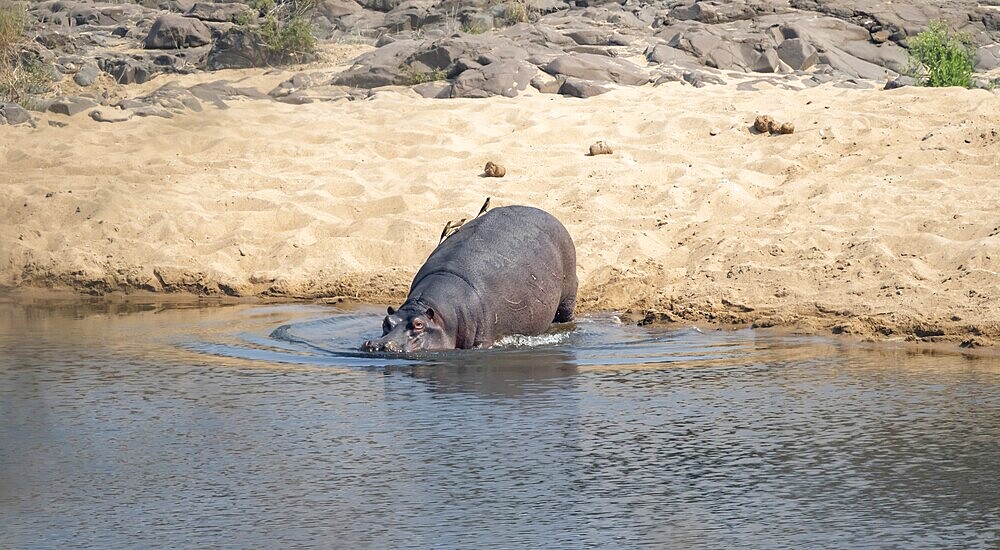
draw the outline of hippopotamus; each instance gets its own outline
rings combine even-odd
[[[362,350],[401,353],[429,350],[488,348],[500,337],[516,334],[535,335],[543,333],[554,322],[561,323],[573,320],[578,285],[575,246],[566,228],[552,215],[542,210],[526,206],[508,206],[491,210],[467,223],[439,244],[416,274],[404,303],[397,309],[389,306],[382,325],[383,337],[364,342]]]

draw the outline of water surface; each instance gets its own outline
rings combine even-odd
[[[380,332],[380,310],[297,305],[206,307],[178,304],[39,303],[0,301],[0,548],[412,547],[506,548],[651,547],[716,548],[997,547],[1000,543],[1000,360],[860,347],[847,342],[747,330],[731,332],[670,331],[622,325],[609,315],[587,318],[537,339],[512,339],[496,350],[429,354],[412,361],[358,354],[359,342]]]

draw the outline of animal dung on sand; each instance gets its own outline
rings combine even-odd
[[[610,145],[603,141],[598,141],[591,145],[589,149],[589,155],[592,156],[608,154],[612,154],[613,150]]]
[[[497,177],[497,178],[505,176],[506,170],[502,165],[497,164],[492,161],[488,161],[485,166],[484,170],[486,177]]]
[[[755,130],[761,133],[765,133],[769,132],[772,126],[775,122],[770,116],[766,115],[756,116],[753,126]]]
[[[768,115],[761,115],[756,117],[753,126],[756,131],[762,134],[764,133],[777,134],[792,134],[794,131],[794,126],[791,122],[782,123],[778,122]]]

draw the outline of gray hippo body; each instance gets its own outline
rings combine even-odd
[[[514,334],[535,335],[543,333],[552,322],[566,322],[573,319],[578,284],[575,246],[565,227],[553,216],[539,209],[525,206],[511,206],[494,209],[469,222],[438,246],[415,276],[407,299],[399,309],[388,308],[383,324],[383,338],[366,341],[362,348],[367,351],[409,352],[423,350],[490,347],[498,338]]]

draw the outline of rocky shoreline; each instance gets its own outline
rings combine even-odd
[[[345,66],[301,72],[269,91],[236,89],[227,82],[202,84],[198,89],[179,89],[164,76],[269,66],[296,60],[276,58],[244,22],[259,17],[246,3],[179,0],[107,3],[84,0],[49,0],[29,5],[30,53],[56,68],[56,95],[31,101],[31,109],[71,116],[84,112],[100,122],[120,122],[136,116],[170,116],[183,111],[199,111],[203,102],[220,104],[231,98],[269,99],[293,104],[366,98],[383,87],[408,86],[425,98],[514,96],[527,90],[586,98],[620,87],[680,82],[699,87],[738,78],[744,90],[763,82],[796,90],[830,82],[845,87],[896,87],[908,84],[906,41],[937,18],[969,36],[976,46],[976,86],[994,87],[1000,60],[1000,2],[949,1],[932,6],[916,1],[870,3],[845,0],[660,1],[466,0],[318,0],[309,15],[311,27],[323,46],[349,43],[371,46]],[[29,113],[9,103],[0,110],[0,123],[32,123]],[[121,87],[163,79],[165,86],[146,94],[122,93]]]

